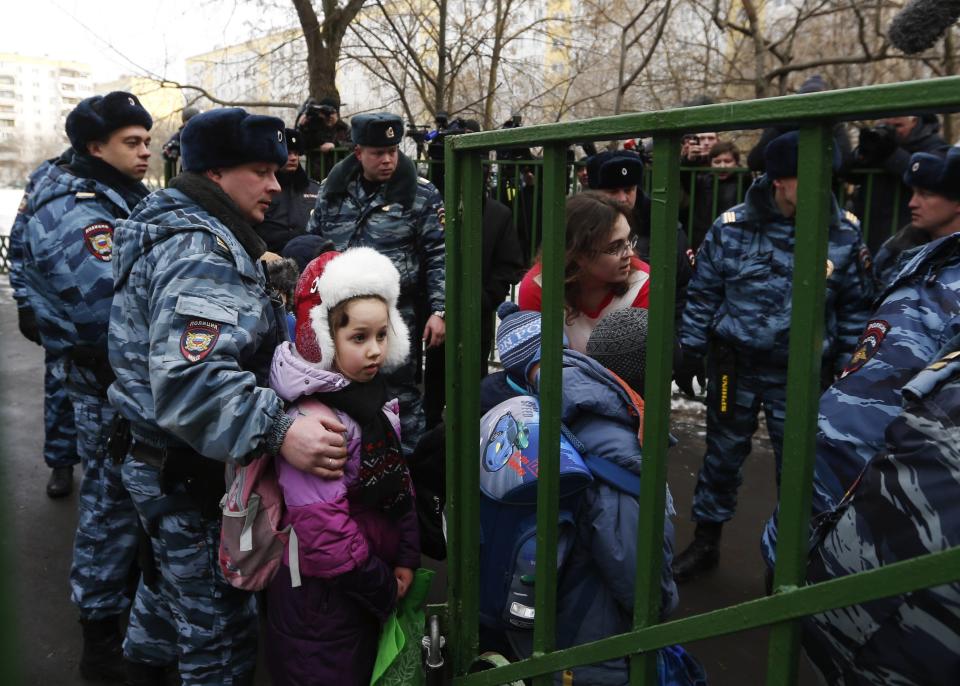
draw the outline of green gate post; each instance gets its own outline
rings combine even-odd
[[[446,347],[447,432],[445,437],[448,459],[446,481],[447,501],[445,511],[448,534],[448,594],[449,622],[455,673],[464,674],[478,651],[478,620],[479,592],[477,571],[479,555],[479,471],[477,467],[477,447],[479,443],[479,397],[476,391],[479,377],[480,299],[476,295],[480,290],[482,213],[482,177],[481,154],[472,150],[455,155],[451,137],[446,141],[445,158],[447,168],[445,207],[450,208],[446,215],[446,321],[449,343]]]
[[[658,136],[655,140],[652,189],[651,240],[650,328],[647,343],[647,371],[644,393],[645,401],[642,444],[643,462],[640,497],[637,555],[637,573],[635,584],[634,630],[659,623],[661,603],[661,576],[666,472],[671,394],[677,247],[676,235],[679,206],[681,136],[675,132]],[[657,682],[656,650],[631,656],[630,686],[654,686]]]
[[[773,586],[775,592],[803,586],[806,576],[806,568],[817,413],[820,390],[827,251],[831,204],[833,141],[831,123],[802,126],[800,133],[798,172],[798,210],[796,219],[795,248],[787,389],[787,413],[785,423],[777,554]],[[767,684],[790,686],[796,683],[796,670],[800,639],[800,622],[790,621],[773,626],[769,644]]]
[[[559,473],[560,461],[560,412],[562,388],[562,333],[564,313],[564,294],[566,145],[554,143],[545,146],[542,178],[543,192],[542,277],[542,316],[540,390],[540,410],[535,589],[535,615],[533,645],[533,656],[544,655],[554,650],[556,631],[556,575]],[[534,686],[549,686],[553,683],[552,675],[546,674],[533,679]]]

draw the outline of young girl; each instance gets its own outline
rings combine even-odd
[[[629,208],[599,192],[589,191],[569,197],[566,202],[566,249],[564,278],[565,300],[565,319],[564,332],[569,340],[569,348],[585,353],[587,339],[597,322],[607,313],[629,307],[648,308],[649,286],[649,267],[635,255],[628,219]],[[539,259],[521,281],[518,293],[518,303],[521,310],[541,311],[541,263]]]
[[[296,346],[284,342],[274,355],[270,384],[284,400],[293,404],[288,413],[333,415],[345,425],[348,456],[341,479],[325,480],[294,468],[278,456],[276,466],[287,510],[283,524],[291,524],[297,535],[302,586],[293,587],[289,569],[284,565],[268,588],[266,656],[274,684],[289,686],[332,684],[347,686],[369,684],[382,622],[406,592],[419,565],[419,535],[411,481],[400,447],[397,401],[390,398],[381,372],[404,364],[409,352],[408,332],[397,309],[400,275],[389,259],[369,248],[354,248],[334,258],[322,257],[310,264],[299,280],[295,298],[298,315]]]

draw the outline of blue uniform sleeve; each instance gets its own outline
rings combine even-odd
[[[27,299],[26,283],[23,275],[23,247],[24,231],[28,223],[29,216],[25,213],[29,197],[29,187],[25,192],[18,211],[10,230],[8,252],[9,274],[10,284],[13,290],[13,296],[17,303],[18,308],[30,308]]]
[[[443,199],[431,185],[430,189],[416,222],[417,241],[420,253],[420,262],[426,277],[427,297],[431,311],[443,311],[445,307],[445,255],[444,212]]]
[[[869,250],[859,238],[851,247],[852,258],[848,260],[836,301],[837,341],[834,369],[834,373],[840,373],[857,344],[871,312],[871,306],[875,293],[875,286],[869,263]]]
[[[283,413],[282,402],[271,389],[258,386],[254,373],[243,370],[242,359],[248,359],[264,336],[270,321],[255,285],[243,279],[230,259],[216,252],[197,252],[179,255],[174,251],[172,261],[158,267],[154,275],[150,298],[149,373],[157,424],[209,458],[242,462],[265,450],[271,430]]]
[[[695,268],[687,289],[687,300],[682,319],[681,346],[700,355],[705,355],[712,325],[715,316],[723,300],[725,292],[725,284],[721,266],[723,254],[721,236],[724,224],[718,219],[709,230],[697,254]]]

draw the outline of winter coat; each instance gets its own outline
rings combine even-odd
[[[43,176],[35,180],[34,191],[28,203],[27,213],[32,215],[23,231],[23,281],[28,303],[34,311],[45,348],[53,355],[69,354],[82,345],[105,353],[109,318],[114,289],[111,260],[114,252],[114,226],[131,212],[127,199],[115,189],[97,180],[76,176],[63,166],[47,165]]]
[[[297,534],[303,586],[291,589],[288,571],[278,575],[268,588],[268,660],[276,684],[368,684],[381,624],[396,604],[396,583],[392,569],[398,566],[416,569],[420,563],[418,522],[414,506],[394,522],[379,510],[353,502],[350,493],[357,483],[361,457],[361,429],[351,417],[310,399],[311,394],[341,390],[351,383],[342,374],[321,370],[298,356],[288,341],[277,348],[271,370],[271,387],[288,403],[290,416],[320,414],[337,417],[347,428],[345,433],[348,456],[342,479],[327,480],[302,472],[279,457],[274,461],[287,510],[281,524],[290,525]],[[400,429],[397,400],[390,400],[382,410],[399,436]]]
[[[282,304],[270,302],[263,265],[250,256],[231,229],[183,192],[170,188],[151,193],[128,219],[118,222],[114,236],[113,273],[116,286],[108,336],[110,362],[117,378],[108,391],[111,404],[130,421],[134,438],[154,446],[188,446],[207,458],[245,462],[266,451],[269,437],[284,411],[282,400],[267,385],[274,347],[286,337]]]
[[[511,286],[519,281],[524,271],[523,255],[510,209],[505,205],[487,196],[484,201],[482,225],[481,300],[481,351],[485,356],[489,355],[490,348],[494,334],[493,314],[498,306],[505,300]]]
[[[400,152],[397,168],[392,178],[368,196],[360,179],[362,171],[358,160],[352,156],[343,160],[335,166],[321,186],[319,196],[307,231],[332,241],[336,250],[343,251],[351,247],[365,246],[373,248],[390,258],[400,273],[401,285],[400,309],[404,310],[426,299],[431,312],[444,310],[445,275],[445,249],[443,229],[444,211],[442,198],[430,182],[418,176],[413,162]]]
[[[596,478],[583,494],[576,518],[576,539],[558,584],[557,625],[557,648],[562,649],[629,631],[632,627],[635,575],[637,567],[637,531],[639,524],[639,499]],[[637,475],[642,474],[642,452],[638,435],[640,422],[625,390],[601,364],[575,351],[565,349],[563,353],[561,421],[583,444],[588,454],[610,461]],[[675,514],[668,490],[664,526],[663,555],[661,582],[661,615],[666,616],[677,606],[678,596],[671,569],[674,533],[670,517]],[[574,683],[587,683],[598,686],[627,683],[627,660],[620,659],[574,669]]]
[[[808,569],[808,582],[817,583],[884,566],[960,545],[960,398],[960,349],[956,340],[941,351],[942,358],[917,374],[903,388],[903,410],[885,429],[885,449],[869,460],[855,488],[831,516],[832,523],[818,533]],[[852,686],[878,686],[893,683],[904,686],[953,686],[960,672],[960,583],[956,582],[805,617],[803,621],[803,642],[807,655],[826,678],[825,683]]]
[[[687,236],[682,225],[678,223],[676,233],[677,244],[676,249],[676,271],[675,314],[676,330],[679,331],[679,325],[686,302],[688,285],[692,276],[693,260]],[[634,253],[643,262],[650,265],[650,249],[652,201],[649,196],[639,190],[634,207],[632,230],[638,241]]]
[[[951,146],[940,136],[940,123],[935,115],[923,115],[908,136],[880,166],[887,173],[875,175],[869,209],[866,207],[867,184],[864,178],[854,199],[853,211],[862,218],[869,211],[869,225],[864,227],[865,240],[872,254],[876,254],[887,239],[897,230],[910,222],[910,212],[908,206],[911,196],[911,189],[903,183],[903,174],[907,170],[912,153],[925,152],[944,157]],[[897,204],[893,204],[899,193]]]
[[[910,259],[914,255],[917,248],[930,242],[931,238],[929,233],[915,228],[911,225],[908,225],[884,242],[874,258],[873,271],[878,288],[882,289],[892,282],[902,268]]]
[[[281,187],[280,192],[273,196],[270,207],[266,211],[264,221],[254,229],[266,243],[268,251],[280,254],[288,241],[297,236],[305,235],[307,225],[318,195],[320,185],[308,177],[300,166],[293,172],[276,174]]]
[[[785,369],[788,355],[796,226],[793,220],[782,216],[774,202],[771,181],[764,175],[747,192],[746,201],[719,216],[698,251],[696,269],[688,290],[688,301],[683,317],[681,343],[685,349],[704,356],[712,336],[725,341],[758,362]],[[834,203],[829,230],[828,258],[825,270],[826,285],[823,360],[832,367],[842,366],[843,359],[853,348],[868,316],[873,292],[873,281],[869,271],[869,257],[863,245],[855,216],[838,210]]]

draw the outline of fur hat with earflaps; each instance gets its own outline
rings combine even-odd
[[[366,296],[378,296],[387,302],[390,326],[388,333],[389,347],[383,366],[385,371],[396,369],[406,362],[410,351],[409,332],[397,307],[400,290],[400,275],[390,259],[371,248],[359,247],[350,249],[326,262],[322,272],[312,285],[320,302],[309,309],[309,321],[320,352],[318,366],[323,369],[332,369],[334,361],[334,342],[329,322],[329,311],[340,303],[351,298]],[[301,314],[298,310],[298,329]]]

